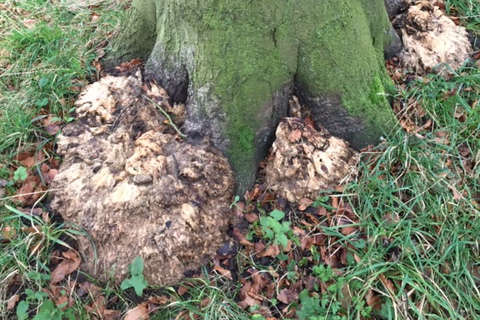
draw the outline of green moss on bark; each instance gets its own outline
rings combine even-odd
[[[381,133],[389,127],[393,117],[385,96],[385,71],[383,67],[383,49],[390,27],[382,0],[264,0],[260,1],[216,0],[138,0],[134,2],[136,24],[131,27],[130,34],[140,35],[139,40],[132,40],[117,52],[118,57],[127,52],[142,56],[146,50],[151,52],[146,70],[165,82],[168,91],[168,82],[174,82],[170,91],[176,91],[181,81],[188,81],[188,112],[187,131],[211,136],[217,146],[226,152],[237,174],[237,180],[242,192],[252,183],[258,162],[264,154],[270,137],[280,117],[285,116],[290,84],[294,81],[307,97],[339,96],[350,117],[362,119],[362,130],[346,137],[357,147],[376,142]]]

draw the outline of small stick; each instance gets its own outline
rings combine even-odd
[[[144,97],[156,106],[160,111],[167,119],[169,121],[169,125],[173,127],[175,131],[179,134],[179,136],[185,139],[188,137],[179,130],[179,129],[172,120],[169,114],[156,102],[149,97],[145,95],[144,96]]]

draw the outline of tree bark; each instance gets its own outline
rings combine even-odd
[[[148,76],[158,81],[175,101],[185,101],[188,115],[183,129],[192,141],[207,136],[227,155],[236,173],[237,192],[242,193],[254,182],[257,166],[269,147],[279,120],[287,114],[289,96],[295,91],[311,109],[315,122],[327,128],[332,134],[346,139],[357,149],[377,142],[382,133],[393,125],[394,118],[386,97],[391,84],[384,69],[384,53],[391,54],[399,43],[392,29],[382,0],[135,0],[127,23],[115,43],[109,61],[113,63],[139,57],[146,60],[145,71]]]

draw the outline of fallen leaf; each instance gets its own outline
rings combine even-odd
[[[73,299],[71,299],[64,293],[66,292],[65,288],[58,286],[53,285],[51,284],[48,289],[44,289],[44,293],[45,291],[53,301],[57,307],[62,306],[64,307],[61,309],[65,309],[70,306],[73,305]]]
[[[20,162],[24,167],[29,168],[33,167],[35,164],[35,160],[34,156],[29,156],[31,157],[28,157],[21,161]]]
[[[266,279],[262,273],[258,272],[254,272],[252,276],[253,282],[251,288],[248,293],[249,295],[254,296],[255,296],[256,299],[263,300],[262,296],[261,298],[261,293],[263,289],[268,283],[268,279]]]
[[[298,300],[298,294],[295,290],[289,289],[282,289],[277,296],[277,299],[280,301],[285,304],[289,304],[297,300]]]
[[[46,178],[47,176],[47,182],[50,183],[54,180],[55,176],[58,174],[58,170],[56,169],[50,169],[48,172]]]
[[[13,310],[15,307],[20,298],[21,297],[17,294],[15,294],[8,299],[7,304],[7,310]]]
[[[42,195],[43,188],[41,184],[40,178],[37,176],[29,175],[22,185],[17,191],[15,199],[23,206],[30,206],[34,204]]]
[[[53,136],[54,135],[59,132],[61,128],[60,126],[61,122],[59,118],[55,115],[53,114],[49,114],[48,116],[41,121],[43,128],[46,130],[48,134]]]
[[[253,223],[259,220],[258,215],[253,213],[247,213],[246,215],[245,213],[245,218],[249,223]]]
[[[50,283],[55,284],[61,281],[68,275],[77,270],[80,265],[81,260],[79,255],[73,250],[69,250],[62,253],[62,254],[65,259],[55,268],[51,274],[51,279]]]
[[[177,293],[181,296],[182,296],[187,293],[189,289],[188,288],[184,286],[180,286],[177,291]]]
[[[142,64],[142,60],[138,59],[132,59],[132,60],[120,64],[119,66],[115,67],[115,69],[121,72],[124,72],[129,71],[137,67]]]
[[[371,290],[370,289],[366,296],[366,301],[368,306],[371,307],[373,308],[371,309],[378,311],[381,309],[383,302],[381,296],[377,295]]]
[[[90,297],[94,298],[101,294],[102,289],[99,287],[89,282],[83,282],[79,284],[79,290],[78,295],[81,296],[88,294]]]
[[[153,304],[160,305],[164,305],[170,302],[170,298],[167,296],[164,295],[160,296],[152,296],[148,298],[148,302]]]
[[[233,235],[238,242],[244,246],[251,247],[255,246],[254,245],[254,244],[246,239],[245,235],[243,235],[239,229],[235,228],[233,230]]]
[[[393,282],[385,277],[385,275],[381,274],[379,276],[380,281],[381,281],[385,288],[387,288],[391,295],[395,295],[395,288]]]
[[[203,308],[207,307],[210,304],[211,300],[211,299],[207,297],[203,299],[200,303],[200,307]]]
[[[313,201],[309,199],[305,198],[302,198],[299,202],[298,207],[300,211],[304,211],[309,207],[312,205]]]
[[[251,281],[247,281],[242,287],[239,294],[241,300],[240,300],[238,304],[241,308],[246,309],[246,308],[258,305],[261,303],[261,300],[258,300],[250,296],[249,292],[250,292],[252,286],[252,282]]]
[[[278,256],[281,252],[280,247],[277,245],[271,245],[265,249],[259,254],[256,256],[261,257],[271,257],[273,258]]]
[[[125,320],[144,320],[149,319],[149,315],[148,304],[145,302],[126,312]]]
[[[231,271],[224,268],[220,266],[216,265],[215,264],[214,268],[218,273],[227,278],[231,280],[233,280],[233,278],[231,274]]]

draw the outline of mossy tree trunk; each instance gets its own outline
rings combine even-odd
[[[146,73],[164,86],[175,101],[186,101],[188,116],[183,129],[191,139],[208,136],[216,146],[225,152],[236,172],[238,192],[242,192],[253,183],[258,163],[264,156],[280,119],[287,115],[288,99],[294,90],[312,110],[314,120],[328,129],[332,134],[348,139],[356,149],[377,142],[382,132],[391,126],[394,118],[385,96],[385,89],[389,85],[384,68],[384,50],[391,47],[394,38],[383,0],[136,0],[127,24],[114,46],[111,63],[138,57],[146,59]]]

